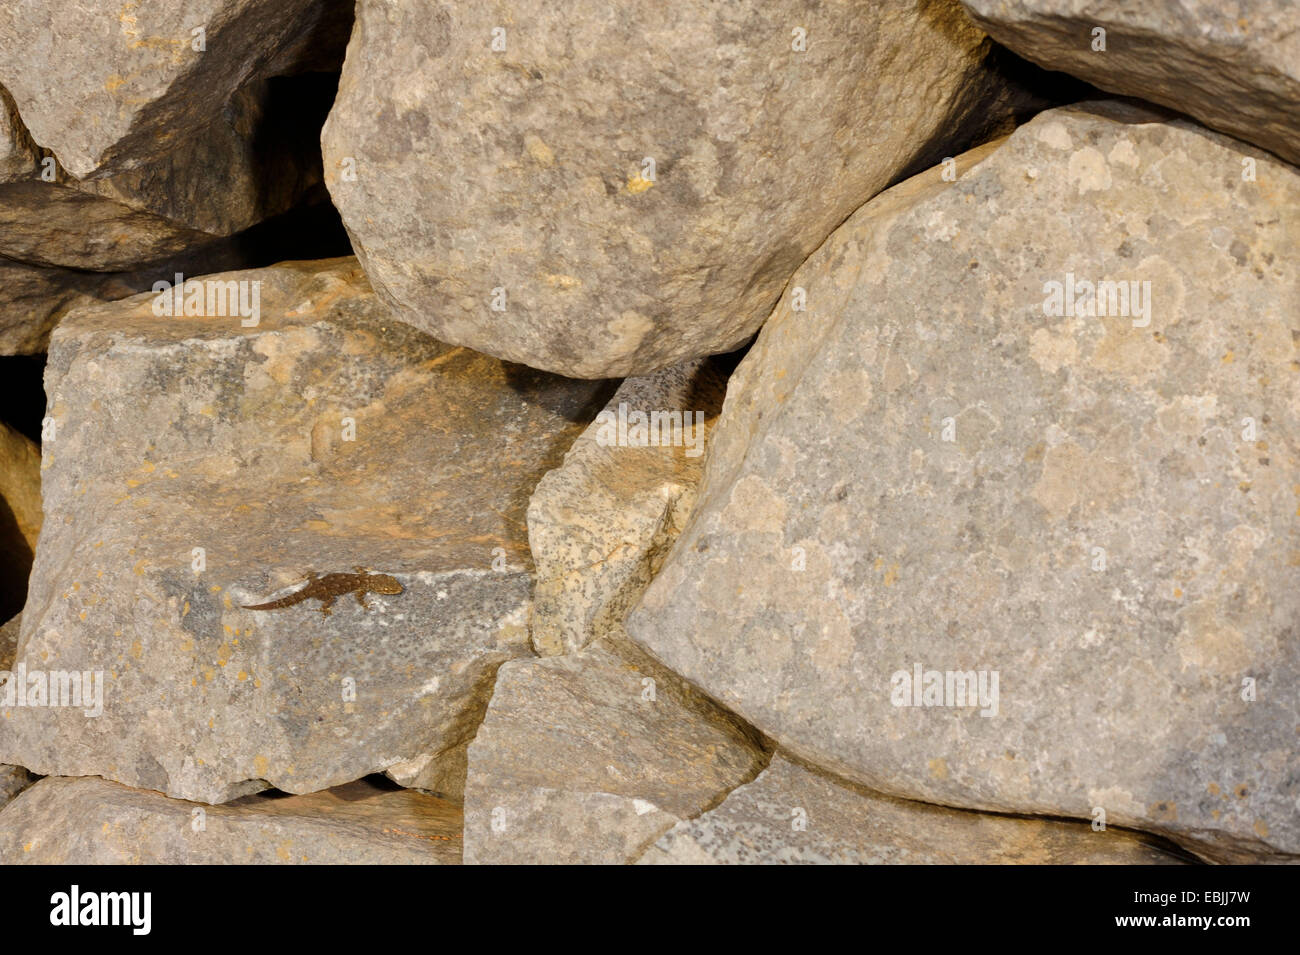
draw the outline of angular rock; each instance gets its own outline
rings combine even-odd
[[[1179,864],[1179,859],[1133,834],[1113,829],[1094,832],[1088,824],[1023,819],[968,812],[890,798],[836,779],[777,755],[758,778],[732,792],[722,804],[694,819],[678,823],[638,860],[638,864],[899,864],[983,865],[990,864]]]
[[[460,810],[448,801],[407,790],[394,790],[364,779],[310,795],[256,794],[222,806],[202,806],[92,777],[51,777],[39,781],[0,814],[0,864],[184,865],[281,864],[460,864]]]
[[[78,178],[116,174],[159,159],[217,120],[224,105],[251,81],[266,78],[265,68],[284,50],[301,45],[305,37],[320,30],[319,0],[192,0],[181,5],[165,0],[129,0],[113,13],[90,14],[81,0],[42,0],[38,3],[10,3],[0,10],[0,83],[9,89],[36,141],[55,152],[65,168]]]
[[[1109,824],[1157,831],[1214,859],[1284,858],[1300,853],[1298,712],[1300,590],[1297,586],[1300,404],[1300,173],[1268,155],[1185,121],[1120,104],[1093,104],[1043,113],[1002,142],[958,159],[959,181],[944,182],[939,168],[905,182],[858,210],[790,281],[808,291],[807,313],[781,302],[729,385],[728,403],[711,438],[704,481],[691,522],[627,623],[629,632],[663,662],[799,756],[879,791],[959,807],[1088,818],[1103,808]],[[974,677],[997,704],[971,703],[953,672]],[[1118,282],[1099,301],[1078,285],[1064,314],[1068,283]]]
[[[578,0],[557,19],[546,0],[517,0],[507,21],[493,6],[430,5],[419,0],[361,0],[337,99],[323,134],[327,184],[369,277],[396,316],[456,344],[575,377],[639,375],[744,344],[765,318],[793,270],[851,211],[911,167],[977,140],[1031,99],[1008,79],[988,39],[972,27],[955,0],[882,0],[810,7],[796,0],[676,3],[668,10],[636,3]]]
[[[301,794],[452,750],[473,735],[499,663],[529,652],[526,626],[531,573],[524,515],[528,494],[609,397],[611,385],[554,378],[447,345],[388,319],[352,257],[204,277],[204,315],[155,316],[160,299],[148,294],[69,315],[53,334],[45,384],[57,437],[43,442],[45,519],[17,659],[32,671],[103,672],[103,714],[92,718],[71,707],[0,705],[0,757],[46,775],[97,775],[179,797],[218,803],[265,785]],[[328,618],[315,600],[278,609],[245,609],[297,593],[308,574],[352,573],[358,567],[393,578],[405,591],[369,594],[364,607],[343,591]],[[237,291],[255,315],[220,305]]]
[[[82,181],[68,175],[50,151],[33,145],[17,114],[0,89],[0,112],[8,115],[0,125],[0,256],[35,265],[99,271],[129,270],[150,262],[196,251],[285,211],[322,186],[317,135],[332,93],[332,84],[311,80],[286,78],[249,84],[230,99],[213,104],[214,120],[157,159],[111,177]]]
[[[2,808],[20,793],[36,781],[36,777],[23,768],[6,765],[0,765],[0,808]]]
[[[1300,128],[1295,119],[1300,110],[1300,8],[1291,0],[1254,0],[1241,4],[1225,4],[1215,0],[1163,0],[1118,4],[1101,0],[961,0],[978,25],[999,42],[1049,70],[1067,71],[1108,91],[1140,97],[1189,114],[1212,127],[1272,151],[1294,164],[1300,164]]]
[[[652,577],[689,514],[701,474],[706,440],[725,395],[725,377],[714,362],[701,360],[638,379],[625,380],[601,414],[573,444],[560,467],[545,476],[534,491],[527,512],[530,547],[537,570],[531,627],[534,649],[543,654],[573,652],[619,624]]]
[[[25,600],[28,578],[42,521],[40,480],[40,450],[35,443],[19,432],[0,422],[0,619],[7,619],[21,612]],[[5,659],[0,651],[0,664]]]
[[[636,860],[664,831],[718,802],[727,791],[754,777],[766,760],[752,731],[617,636],[609,636],[572,655],[503,664],[486,717],[469,748],[469,770],[465,793],[465,860],[467,864],[622,864]]]

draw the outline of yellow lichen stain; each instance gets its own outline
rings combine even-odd
[[[240,670],[237,674],[237,680],[241,682],[245,681],[249,678],[249,674],[245,670]]]
[[[1234,792],[1237,797],[1244,800],[1249,794],[1249,789],[1247,784],[1243,783],[1234,788]]]
[[[1207,786],[1207,792],[1212,795],[1220,795],[1222,791],[1218,784],[1214,782],[1210,782]]]
[[[219,592],[223,589],[218,585],[213,585],[209,588],[211,593],[215,593]]]
[[[543,275],[545,282],[552,287],[564,290],[572,289],[582,285],[581,279],[565,274],[548,274]]]
[[[141,639],[136,639],[132,644],[129,651],[132,657],[137,660],[141,659],[143,652],[143,647]]]
[[[1158,820],[1173,821],[1177,821],[1177,812],[1176,803],[1168,801],[1162,801],[1152,804],[1149,810],[1150,814]]]
[[[132,572],[138,576],[143,576],[144,572],[144,568],[148,566],[151,562],[148,558],[143,558],[133,566]]]
[[[931,777],[937,779],[948,779],[948,769],[946,762],[943,758],[936,758],[929,761],[928,766]]]
[[[1221,362],[1226,363],[1232,363],[1234,359],[1234,354],[1232,350],[1228,350],[1221,358]]]
[[[655,185],[654,181],[645,179],[639,174],[628,179],[626,186],[627,191],[634,196],[645,192]]]
[[[190,604],[187,600],[183,603],[181,617],[183,618],[189,614],[190,610]]]
[[[1256,834],[1263,838],[1268,838],[1269,834],[1269,828],[1265,820],[1261,819],[1257,819],[1253,827]]]
[[[1173,597],[1176,599],[1181,599],[1183,595],[1183,591],[1179,587],[1175,586],[1173,589]]]
[[[529,133],[524,136],[524,144],[528,154],[541,165],[548,167],[554,164],[555,158],[553,151],[542,139],[533,133]]]
[[[261,754],[257,754],[254,758],[253,762],[254,766],[254,771],[259,778],[265,778],[268,773],[269,763],[268,758]]]

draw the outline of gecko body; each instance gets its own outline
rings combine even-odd
[[[365,599],[367,593],[387,595],[396,595],[404,592],[404,587],[392,576],[385,574],[371,574],[358,566],[355,573],[330,573],[323,576],[309,574],[305,586],[290,594],[276,600],[254,605],[243,605],[243,609],[266,611],[290,607],[310,599],[319,600],[322,616],[330,616],[335,599],[349,593],[353,593],[362,609],[369,609]]]

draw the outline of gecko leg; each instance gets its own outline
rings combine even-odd
[[[369,610],[369,606],[366,600],[364,589],[358,588],[354,593],[357,601],[363,610]]]
[[[323,616],[327,617],[331,615],[333,605],[335,598],[332,594],[321,598],[321,603],[320,610]]]

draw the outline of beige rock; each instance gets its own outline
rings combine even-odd
[[[309,795],[256,794],[222,806],[204,806],[125,786],[95,777],[49,777],[33,785],[0,814],[0,864],[184,865],[295,864],[363,865],[368,864],[459,864],[461,854],[460,811],[453,803],[424,794],[381,786],[365,779]]]
[[[1219,861],[1300,856],[1298,709],[1300,589],[1296,585],[1300,407],[1300,258],[1300,172],[1262,152],[1183,120],[1123,105],[1095,104],[1045,112],[998,144],[957,159],[955,183],[939,168],[901,184],[860,209],[790,280],[808,293],[805,313],[783,299],[731,381],[693,516],[627,627],[654,656],[799,756],[874,789],[929,802],[996,811],[1077,817],[1155,831]],[[1091,282],[1117,283],[1090,297]]]
[[[646,852],[637,864],[860,864],[1019,865],[1178,864],[1182,860],[1135,834],[1112,829],[1093,831],[1088,824],[1016,818],[955,810],[885,797],[799,764],[778,753],[759,777],[732,792],[722,804],[693,819],[678,823]]]
[[[45,520],[17,654],[29,671],[102,673],[102,715],[87,716],[80,707],[0,705],[0,759],[48,775],[97,775],[182,798],[221,803],[267,784],[291,793],[313,791],[452,751],[474,735],[500,662],[529,653],[527,627],[531,570],[524,515],[528,494],[604,404],[613,386],[555,378],[442,344],[387,317],[352,258],[205,276],[203,315],[155,316],[156,298],[145,295],[69,315],[54,332],[45,382],[57,438],[43,443]],[[403,592],[369,593],[363,607],[345,588],[327,617],[316,600],[276,609],[246,609],[297,593],[309,574],[353,573],[357,567],[397,580]]]
[[[367,274],[396,316],[453,343],[578,378],[641,375],[743,344],[762,323],[792,272],[852,210],[918,162],[928,163],[976,141],[1037,98],[1011,81],[988,40],[972,27],[955,0],[849,0],[810,7],[801,0],[679,1],[667,6],[608,0],[574,0],[558,18],[549,0],[513,0],[509,13],[478,4],[431,5],[420,0],[361,0],[337,99],[323,134],[327,183]]]
[[[527,513],[530,548],[537,570],[532,623],[533,647],[541,654],[573,652],[620,624],[651,578],[688,517],[702,472],[704,448],[724,396],[725,377],[713,361],[697,361],[644,378],[626,380],[598,416],[567,452],[562,465],[542,478],[531,498]]]

